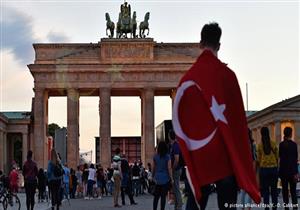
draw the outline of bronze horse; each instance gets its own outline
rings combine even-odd
[[[149,34],[149,25],[148,21],[150,17],[150,13],[148,12],[145,14],[144,21],[141,22],[139,26],[139,32],[140,38],[144,38],[146,37],[145,32],[145,30],[148,30],[147,37]]]
[[[114,36],[114,32],[115,26],[114,22],[112,22],[110,18],[109,13],[107,13],[105,14],[107,23],[106,24],[106,34],[109,38],[113,38]],[[109,36],[108,34],[108,29],[110,32]]]

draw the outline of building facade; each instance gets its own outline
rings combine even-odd
[[[300,95],[285,100],[270,106],[249,116],[248,117],[248,126],[252,131],[253,137],[257,144],[261,141],[260,129],[264,126],[268,127],[270,132],[270,136],[272,140],[276,141],[278,145],[283,138],[283,131],[286,126],[290,126],[293,130],[293,134],[292,138],[294,139],[298,146],[298,153],[300,148]]]
[[[12,164],[16,163],[18,167],[22,167],[23,164],[26,159],[27,153],[28,150],[33,148],[32,127],[32,121],[30,112],[0,112],[0,170],[2,170],[6,173],[11,170]]]

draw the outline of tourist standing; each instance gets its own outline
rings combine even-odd
[[[64,195],[66,199],[69,199],[70,180],[70,169],[68,167],[67,163],[65,163],[63,168],[64,172],[63,177],[63,190],[64,188],[63,197]]]
[[[88,165],[86,162],[83,167],[82,177],[83,187],[83,193],[85,197],[85,199],[88,199],[87,188],[88,179],[89,173]]]
[[[17,166],[15,163],[12,167],[12,169],[10,173],[9,174],[10,188],[11,192],[16,193],[18,192],[18,187],[19,175],[17,170]]]
[[[135,162],[133,167],[132,168],[132,178],[133,192],[137,197],[140,192],[140,184],[141,186],[140,179],[140,168],[137,163],[138,162]]]
[[[27,210],[33,210],[34,208],[35,201],[34,198],[37,185],[37,180],[38,170],[36,162],[33,161],[32,158],[33,153],[30,149],[27,154],[27,159],[24,164],[23,167],[23,173],[25,185],[26,200],[26,204]]]
[[[90,166],[88,170],[88,175],[87,190],[88,198],[91,199],[93,198],[93,187],[95,183],[96,174],[96,170],[95,169],[94,164],[90,164]]]
[[[162,141],[158,143],[157,154],[154,155],[153,160],[153,170],[152,168],[153,178],[156,185],[155,188],[153,204],[153,210],[157,210],[158,202],[160,198],[160,201],[161,206],[160,210],[165,210],[166,198],[170,182],[173,183],[172,171],[171,166],[171,161],[170,156],[168,153],[168,148],[167,144],[163,141]]]
[[[107,177],[107,190],[110,195],[114,194],[113,193],[114,184],[113,179],[113,171],[115,171],[111,168],[107,168],[107,173],[106,171]]]
[[[77,191],[77,197],[83,197],[83,188],[82,175],[82,171],[80,170],[80,166],[77,166],[76,176],[77,180],[77,186],[78,184]]]
[[[177,142],[174,131],[172,130],[170,130],[168,135],[171,145],[171,150],[170,152],[171,158],[172,172],[174,181],[173,188],[173,192],[175,196],[174,205],[174,209],[177,210],[181,210],[182,208],[182,199],[180,189],[180,177],[182,170],[182,166],[180,163],[180,158],[181,154],[178,142]]]
[[[96,168],[96,176],[97,190],[98,198],[101,199],[103,194],[103,190],[102,192],[103,189],[102,187],[103,187],[104,174],[103,167],[102,169],[101,165],[97,165]]]
[[[122,177],[121,186],[121,191],[122,205],[125,205],[125,193],[127,194],[130,200],[130,204],[132,205],[136,205],[137,203],[134,201],[132,191],[132,186],[130,170],[129,164],[127,160],[125,155],[122,155],[121,164]]]
[[[290,189],[290,193],[292,201],[293,207],[293,209],[298,209],[297,204],[298,204],[297,200],[296,189],[297,180],[295,180],[295,175],[299,174],[298,173],[298,168],[297,164],[298,158],[297,144],[292,140],[292,128],[290,127],[285,127],[284,130],[284,136],[283,140],[279,145],[279,155],[280,161],[279,172],[279,176],[281,180],[282,186],[282,190],[283,200],[284,204],[288,205],[289,203],[289,190],[287,189]],[[287,207],[285,207],[285,209],[290,209]]]
[[[48,163],[47,174],[49,189],[51,193],[51,196],[52,210],[56,207],[57,210],[59,210],[59,206],[61,205],[61,197],[60,192],[61,194],[61,189],[63,174],[64,172],[59,158],[57,154],[55,149],[52,149],[51,152],[51,159]]]
[[[276,205],[278,202],[277,184],[278,180],[278,148],[275,142],[270,140],[269,129],[266,127],[262,127],[260,133],[261,131],[261,142],[258,146],[257,150],[259,170],[259,174],[260,182],[261,192],[263,199],[265,205],[270,206],[269,198],[270,196],[270,190],[272,199],[273,209],[277,209]],[[265,209],[269,209],[267,206]]]
[[[38,196],[38,200],[39,202],[43,202],[44,200],[45,193],[46,187],[46,178],[43,168],[40,168],[38,172],[38,177],[37,175],[38,181],[38,192],[39,190]]]
[[[71,168],[70,173],[70,183],[72,183],[72,185],[70,185],[70,198],[73,198],[74,200],[76,192],[78,183],[77,177],[75,173],[75,169],[74,171],[73,168]]]
[[[121,188],[121,182],[122,176],[121,165],[120,148],[117,148],[115,151],[115,155],[114,155],[112,163],[112,167],[114,171],[113,172],[114,186],[113,197],[114,207],[120,207],[120,205],[118,203],[118,199],[120,194]]]

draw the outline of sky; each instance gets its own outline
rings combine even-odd
[[[156,0],[128,1],[132,11],[136,11],[138,24],[142,21],[146,12],[150,12],[150,32],[149,36],[157,42],[200,42],[200,30],[204,24],[214,21],[218,22],[222,29],[221,46],[218,57],[229,66],[237,75],[246,107],[246,82],[248,86],[248,104],[249,110],[261,110],[273,104],[294,96],[300,94],[299,41],[299,1],[266,1],[253,0],[225,1],[178,1]],[[109,13],[112,21],[117,22],[120,5],[125,1],[121,0],[102,1],[98,0],[39,0],[27,1],[1,0],[1,36],[0,111],[30,111],[33,94],[33,79],[27,66],[34,62],[34,51],[32,47],[32,43],[96,43],[105,37],[105,12]],[[141,132],[141,118],[140,99],[136,97],[112,97],[112,136],[139,136]],[[98,107],[99,99],[95,97],[80,97],[80,151],[86,151],[94,149],[94,137],[99,135],[99,120]],[[56,123],[61,126],[67,126],[66,97],[54,97],[49,99],[49,123]],[[171,99],[167,97],[155,97],[155,126],[165,119],[171,119]]]

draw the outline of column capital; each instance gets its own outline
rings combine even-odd
[[[68,88],[67,90],[67,94],[79,94],[79,89],[72,88]]]
[[[99,90],[101,92],[110,92],[111,91],[111,87],[100,87]]]
[[[147,98],[149,97],[153,98],[151,97],[154,97],[155,94],[154,91],[156,89],[149,87],[142,89],[141,94],[142,96]]]

